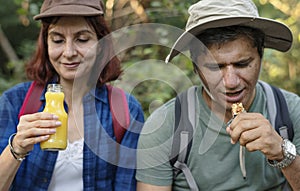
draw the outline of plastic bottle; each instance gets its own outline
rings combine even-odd
[[[64,94],[62,90],[62,86],[59,84],[49,84],[47,87],[47,91],[45,95],[46,99],[46,104],[44,110],[44,112],[46,112],[54,114],[58,116],[62,124],[61,126],[57,127],[56,132],[55,134],[50,135],[49,139],[45,141],[40,143],[40,145],[41,149],[45,150],[49,150],[53,151],[62,150],[66,149],[67,145],[67,138],[68,126],[67,128],[68,120],[68,116],[64,108]]]

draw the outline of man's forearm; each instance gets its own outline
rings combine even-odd
[[[291,165],[281,170],[286,178],[293,189],[294,190],[300,190],[300,157],[298,154],[296,158]]]
[[[172,187],[170,186],[157,186],[144,183],[140,182],[137,182],[137,191],[171,191]]]

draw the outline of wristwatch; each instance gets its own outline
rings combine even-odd
[[[284,139],[282,145],[284,159],[279,162],[275,160],[267,160],[269,165],[273,167],[284,168],[289,166],[295,159],[297,154],[295,145],[287,139]]]

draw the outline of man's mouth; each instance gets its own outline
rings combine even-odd
[[[236,92],[226,93],[226,96],[233,97],[238,95],[242,92],[240,91]]]
[[[243,90],[239,90],[239,91],[226,92],[224,93],[226,98],[226,101],[229,102],[240,102],[244,96],[243,95]]]

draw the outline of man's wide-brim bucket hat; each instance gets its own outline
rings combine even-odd
[[[104,9],[103,2],[100,0],[44,0],[44,1],[41,7],[40,14],[37,15],[33,17],[36,21],[37,20],[44,18],[58,16],[90,16],[103,15],[104,13]]]
[[[177,55],[181,52],[187,50],[189,44],[193,38],[197,38],[195,36],[207,29],[237,25],[247,26],[259,29],[265,33],[265,48],[270,48],[278,50],[284,52],[289,50],[292,44],[293,39],[292,34],[289,28],[285,24],[271,19],[263,18],[259,16],[257,8],[254,3],[250,0],[202,0],[197,3],[192,5],[188,10],[189,18],[186,25],[186,29],[184,33],[179,37],[173,46],[167,58],[166,57],[166,62],[170,61]]]

